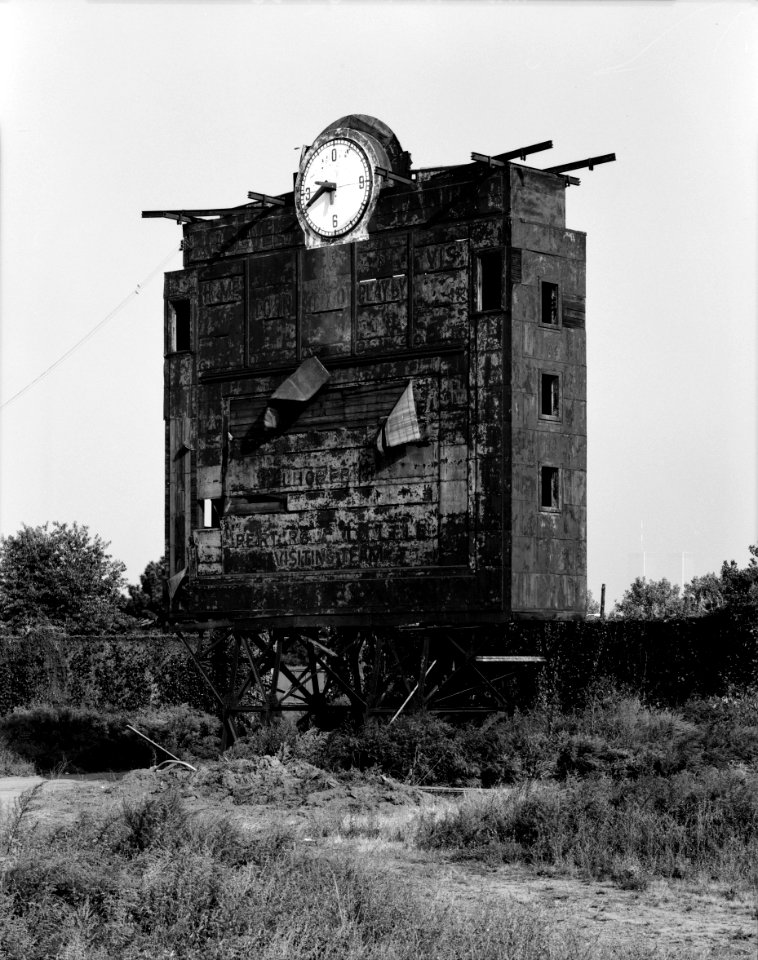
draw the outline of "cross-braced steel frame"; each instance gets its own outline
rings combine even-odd
[[[445,627],[341,628],[337,629],[264,627],[259,623],[206,621],[172,626],[213,695],[224,722],[226,742],[234,742],[244,731],[253,716],[266,723],[286,712],[294,712],[304,721],[331,727],[348,715],[360,723],[375,715],[394,721],[402,712],[421,710],[442,715],[472,715],[511,710],[514,691],[523,692],[535,683],[542,656],[508,651],[507,627]]]

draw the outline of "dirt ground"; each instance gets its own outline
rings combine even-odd
[[[23,789],[36,788],[28,814],[42,825],[72,822],[82,813],[97,815],[150,794],[177,787],[190,811],[235,818],[244,828],[255,831],[280,826],[296,834],[304,856],[316,853],[354,858],[412,883],[421,895],[445,900],[461,911],[487,900],[495,909],[511,901],[537,908],[581,941],[609,944],[655,944],[667,958],[728,960],[758,956],[756,897],[713,885],[705,887],[682,881],[656,881],[643,890],[624,890],[613,884],[524,867],[459,860],[415,848],[407,839],[407,824],[423,810],[441,809],[461,798],[435,795],[381,777],[338,779],[307,764],[266,758],[209,764],[195,773],[186,770],[134,771],[119,779],[109,776],[80,778],[66,777],[42,782],[39,778],[0,778],[0,802],[6,812]]]

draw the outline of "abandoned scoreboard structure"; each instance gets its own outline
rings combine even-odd
[[[494,706],[503,706],[491,665],[509,660],[494,628],[516,618],[579,618],[586,605],[586,438],[585,235],[565,226],[566,171],[615,159],[613,154],[542,170],[517,162],[552,146],[550,141],[454,166],[416,170],[390,128],[372,117],[351,114],[329,125],[302,154],[292,193],[275,196],[250,191],[248,204],[229,209],[147,211],[144,216],[167,216],[183,224],[184,268],[165,276],[166,529],[171,622],[180,634],[200,634],[189,650],[203,669],[203,638],[225,630],[236,657],[228,690],[214,690],[229,717],[256,710],[323,705],[330,690],[358,711],[391,711],[410,694],[429,707],[449,710],[475,708],[470,691],[479,685]],[[452,676],[469,671],[469,700],[456,700]]]

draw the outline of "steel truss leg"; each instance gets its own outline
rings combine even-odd
[[[226,624],[223,631],[195,626],[199,638],[193,648],[182,629],[174,629],[213,696],[224,724],[224,745],[234,742],[244,731],[246,718],[251,714],[268,724],[286,712],[298,712],[303,722],[332,723],[349,713],[357,724],[373,716],[397,717],[400,713],[422,710],[444,714],[473,714],[508,710],[511,703],[501,683],[513,675],[512,669],[495,677],[499,661],[534,661],[540,658],[482,655],[502,652],[507,644],[507,628],[390,628],[371,630],[353,628],[324,632],[317,629],[249,629]]]

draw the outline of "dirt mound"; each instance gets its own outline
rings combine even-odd
[[[211,762],[203,765],[197,773],[192,775],[190,781],[192,788],[198,795],[209,798],[217,796],[230,797],[235,804],[254,805],[270,804],[285,805],[303,802],[311,793],[337,788],[339,784],[336,779],[318,768],[304,761],[292,759],[284,762],[277,757],[265,756],[258,758]]]
[[[198,798],[222,800],[229,798],[237,806],[273,805],[280,808],[337,806],[358,811],[374,810],[383,804],[417,804],[422,796],[420,791],[380,775],[350,772],[337,775],[329,773],[301,759],[265,756],[251,759],[223,760],[204,764],[196,774],[189,775],[185,782]],[[174,776],[185,777],[182,773],[174,772]]]

